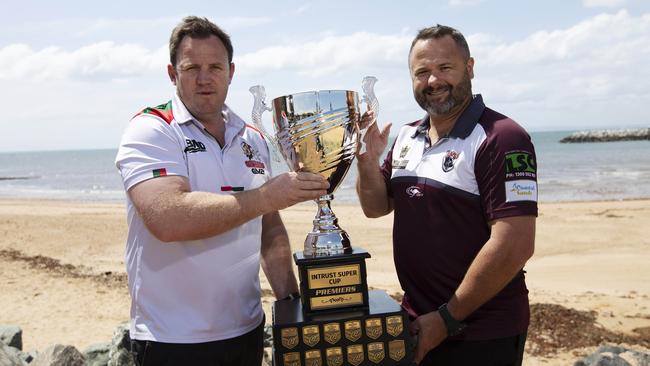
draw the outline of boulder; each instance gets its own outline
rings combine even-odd
[[[130,351],[129,323],[124,323],[115,329],[108,353],[109,358],[108,362],[108,366],[136,366]]]
[[[637,351],[618,346],[602,345],[597,350],[597,351],[585,358],[574,363],[574,366],[650,366],[650,354]]]
[[[26,364],[18,355],[19,350],[15,348],[10,347],[2,342],[0,342],[0,366],[25,366]]]
[[[18,350],[22,350],[22,330],[20,327],[11,325],[0,325],[0,343],[3,343],[11,347],[17,348]]]
[[[32,366],[86,366],[86,360],[84,355],[73,346],[57,344],[52,346],[51,346],[41,353],[38,356],[33,362],[28,365]]]
[[[109,361],[109,354],[111,343],[102,343],[98,344],[92,345],[85,349],[83,353],[86,359],[87,366],[107,366]]]

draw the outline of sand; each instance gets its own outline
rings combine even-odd
[[[123,204],[116,204],[0,199],[0,324],[15,324],[23,329],[24,350],[43,350],[54,343],[71,344],[82,350],[90,345],[109,341],[116,326],[128,320],[130,302],[124,279],[124,244],[126,236],[125,210]],[[639,329],[646,332],[646,342],[627,342],[628,346],[648,353],[644,345],[650,340],[650,200],[562,203],[540,204],[540,215],[538,219],[535,254],[526,267],[531,304],[555,304],[571,309],[594,312],[597,327],[632,337],[638,337]],[[335,204],[333,208],[342,226],[350,235],[353,245],[366,249],[372,256],[367,262],[369,286],[385,290],[392,295],[401,293],[393,265],[391,239],[392,215],[377,219],[366,219],[358,206]],[[281,212],[288,230],[294,251],[301,250],[306,233],[311,230],[311,221],[315,213],[315,203],[303,203]],[[524,365],[566,365],[595,350],[596,345],[571,349],[546,350],[540,355],[528,347]],[[273,298],[267,295],[263,299],[265,310],[269,311]],[[262,274],[262,288],[269,290],[268,283]]]

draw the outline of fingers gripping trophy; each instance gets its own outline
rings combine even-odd
[[[294,259],[299,269],[301,298],[276,301],[273,306],[274,364],[279,365],[355,365],[367,364],[397,365],[411,361],[410,340],[406,331],[408,318],[395,301],[382,291],[367,291],[365,259],[371,256],[366,250],[352,246],[348,235],[339,225],[330,205],[334,192],[349,170],[357,149],[364,154],[363,137],[367,128],[358,130],[361,116],[358,93],[350,90],[325,90],[304,92],[277,97],[267,106],[265,88],[259,85],[249,88],[254,97],[252,121],[281,155],[291,171],[307,171],[323,175],[331,183],[327,193],[316,200],[318,207],[312,230],[305,239],[303,251],[294,253]],[[362,79],[363,100],[370,110],[376,111],[379,105],[374,93],[375,76]],[[262,114],[271,110],[275,135],[269,134],[263,126]]]

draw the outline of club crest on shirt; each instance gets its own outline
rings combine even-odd
[[[442,169],[444,172],[448,172],[452,170],[453,170],[455,161],[456,161],[459,155],[460,154],[453,150],[447,150],[445,157],[443,159],[442,165]]]
[[[261,160],[257,151],[252,148],[253,147],[244,141],[241,143],[241,147],[244,154],[248,159],[245,164],[249,169],[250,167],[253,174],[265,174],[265,165]]]

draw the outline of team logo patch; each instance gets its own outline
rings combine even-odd
[[[206,147],[205,146],[202,142],[191,139],[186,139],[186,147],[184,151],[184,152],[189,153],[205,152],[206,151]]]
[[[416,186],[411,186],[406,189],[406,193],[410,198],[417,197],[422,197],[423,195],[423,193],[420,187]]]
[[[249,144],[244,141],[241,143],[241,147],[244,154],[249,160],[245,161],[245,165],[249,168],[251,168],[251,172],[254,174],[265,174],[265,165],[261,160],[257,151],[252,148]]]
[[[460,154],[453,150],[447,150],[445,157],[443,159],[442,165],[442,169],[444,172],[448,172],[452,170],[454,168],[454,164]]]

